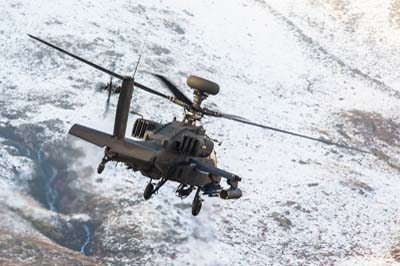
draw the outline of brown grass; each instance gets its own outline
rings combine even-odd
[[[92,258],[84,256],[77,252],[75,252],[39,238],[29,236],[17,235],[0,229],[0,265],[55,265],[64,266],[75,265],[79,266],[100,265],[99,262]]]
[[[393,26],[400,28],[400,0],[392,0],[391,5],[390,3],[390,8],[389,19]]]
[[[345,125],[341,125],[338,130],[341,135],[352,142],[356,142],[357,146],[367,148],[376,156],[388,164],[390,167],[400,171],[400,159],[395,155],[399,153],[400,147],[400,123],[395,121],[394,119],[384,117],[380,114],[372,112],[365,112],[357,110],[352,110],[341,114],[341,117],[346,121]]]

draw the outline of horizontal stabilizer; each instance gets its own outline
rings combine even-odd
[[[110,146],[113,142],[112,135],[103,132],[90,128],[78,124],[74,124],[69,131],[69,134],[80,138],[86,141],[96,145],[100,147]]]
[[[231,181],[240,181],[241,179],[240,177],[236,175],[216,167],[212,166],[212,165],[201,161],[196,159],[191,158],[191,162],[196,165],[196,168],[201,171],[210,173],[211,174],[216,176],[220,176],[225,178]]]

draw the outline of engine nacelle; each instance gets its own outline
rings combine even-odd
[[[194,150],[193,155],[197,157],[206,157],[210,156],[210,155],[214,149],[214,143],[210,140],[207,138],[204,138],[200,139]]]
[[[208,157],[212,152],[214,148],[214,143],[209,139],[205,137],[199,137],[195,135],[187,134],[189,135],[183,135],[180,141],[176,142],[175,146],[176,150],[182,153],[184,153],[197,157]]]
[[[132,131],[132,137],[138,138],[141,139],[145,139],[148,135],[152,135],[153,132],[162,126],[161,124],[150,120],[140,118],[136,120]]]

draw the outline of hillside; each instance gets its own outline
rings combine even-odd
[[[8,0],[0,2],[0,61],[0,89],[0,265],[344,265],[400,265],[399,183],[400,159],[400,62],[400,2],[396,0],[373,1],[321,0],[292,1],[234,0],[210,1],[109,1],[79,0],[30,1]],[[132,74],[145,39],[145,48],[136,78],[139,82],[164,93],[169,93],[148,71],[167,75],[189,96],[193,92],[186,85],[186,79],[191,73],[215,81],[222,87],[220,93],[207,99],[206,106],[242,116],[257,122],[367,149],[371,154],[363,154],[228,121],[209,118],[202,120],[209,136],[224,142],[216,148],[219,166],[243,177],[241,185],[244,195],[240,200],[227,201],[208,197],[198,218],[190,214],[191,197],[182,201],[174,195],[177,184],[169,183],[151,200],[144,201],[142,194],[148,179],[119,165],[109,164],[101,176],[94,172],[104,152],[65,133],[76,122],[107,132],[112,130],[117,97],[112,96],[110,112],[105,113],[106,93],[98,89],[110,80],[108,76],[32,40],[26,33],[38,36],[119,73]],[[147,118],[166,123],[174,117],[182,118],[182,110],[166,101],[135,89],[131,108]],[[128,133],[138,116],[129,117]]]

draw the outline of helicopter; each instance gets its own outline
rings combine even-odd
[[[139,172],[150,179],[143,192],[144,199],[149,200],[168,181],[173,181],[179,183],[176,192],[177,197],[186,198],[195,190],[192,206],[192,215],[197,216],[200,212],[203,200],[201,195],[226,199],[238,199],[243,195],[238,183],[242,180],[240,176],[217,167],[214,146],[214,140],[207,135],[205,130],[199,123],[204,116],[222,118],[322,143],[361,152],[368,152],[357,148],[322,138],[317,138],[273,127],[252,122],[240,116],[224,113],[204,107],[200,104],[209,97],[217,95],[220,89],[219,85],[206,79],[193,75],[187,77],[187,84],[193,91],[193,99],[191,100],[183,93],[167,78],[158,74],[153,74],[155,78],[161,81],[174,96],[166,95],[137,82],[134,77],[140,60],[140,55],[133,76],[121,75],[71,53],[57,46],[32,35],[28,34],[31,38],[59,51],[115,78],[123,82],[118,89],[119,94],[115,117],[113,134],[103,132],[75,123],[70,129],[68,133],[104,149],[104,156],[97,168],[97,173],[101,175],[107,163],[111,161],[124,163],[128,169]],[[141,117],[135,121],[131,132],[132,139],[126,137],[127,124],[134,88],[140,89],[183,107],[185,114],[182,120],[174,119],[170,122],[164,124]],[[113,86],[111,78],[109,85],[105,88],[108,92],[108,103]],[[221,187],[222,178],[226,180],[228,187]]]

